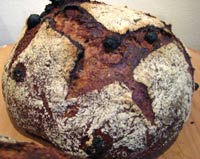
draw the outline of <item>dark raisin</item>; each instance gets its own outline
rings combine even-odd
[[[119,47],[120,43],[120,39],[116,38],[118,37],[112,36],[108,36],[110,37],[105,37],[107,38],[103,41],[103,45],[104,47],[106,52],[110,52],[113,51]]]
[[[158,38],[157,32],[153,31],[149,31],[151,32],[147,32],[144,38],[149,44],[153,44]]]
[[[36,14],[31,14],[33,15],[30,15],[27,21],[28,29],[30,29],[34,27],[40,23],[41,21],[41,20],[40,16]]]
[[[98,137],[94,137],[93,141],[93,145],[95,149],[97,154],[101,154],[104,150],[105,145],[103,140],[101,139],[103,138]]]
[[[47,4],[49,5],[46,5],[45,10],[46,13],[50,13],[54,8],[55,7],[51,4]]]
[[[54,6],[58,6],[63,4],[64,2],[64,0],[50,0]]]
[[[104,154],[106,150],[106,147],[104,142],[101,137],[97,137],[99,136],[95,137],[94,137],[93,141],[91,146],[90,146],[86,149],[86,153],[92,157],[93,158],[98,157]]]
[[[197,84],[196,82],[194,87],[196,92],[197,89],[198,91],[199,86],[198,82]]]
[[[13,79],[17,82],[23,82],[26,76],[26,69],[24,65],[25,64],[20,63],[18,64],[17,64],[15,68],[13,70],[12,75],[12,79]]]

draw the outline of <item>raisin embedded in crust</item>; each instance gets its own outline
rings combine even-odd
[[[153,31],[149,31],[151,32],[147,32],[144,39],[149,43],[152,44],[153,43],[158,39],[157,32]]]
[[[106,150],[106,147],[104,142],[101,137],[97,137],[99,136],[95,137],[94,138],[92,142],[92,146],[91,144],[88,148],[87,146],[86,153],[90,156],[94,159],[94,158],[98,158],[104,154]]]
[[[23,63],[18,63],[20,64],[17,64],[15,68],[13,70],[12,74],[12,78],[17,82],[23,82],[26,76],[26,68]]]
[[[45,10],[46,13],[50,13],[54,8],[55,7],[51,4],[47,4],[49,5],[46,5]]]
[[[111,52],[118,48],[120,44],[121,43],[119,38],[115,36],[110,36],[106,37],[107,38],[103,41],[103,45],[104,47],[106,52]]]
[[[198,82],[197,84],[196,82],[194,87],[196,92],[197,89],[198,91],[199,86]]]
[[[33,15],[30,15],[27,21],[28,29],[29,29],[33,28],[41,22],[40,16],[36,14],[31,14]]]
[[[63,4],[65,0],[50,0],[54,6],[58,6]]]

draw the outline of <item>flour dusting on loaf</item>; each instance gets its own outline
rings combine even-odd
[[[164,28],[165,24],[159,20],[155,17],[149,16],[145,14],[142,12],[121,7],[114,7],[109,5],[96,3],[98,4],[88,3],[87,2],[80,5],[82,7],[88,11],[96,20],[102,24],[109,30],[120,33],[120,34],[124,34],[128,31],[134,31],[140,28],[144,27],[148,25],[152,25],[156,27]]]
[[[145,59],[141,61],[139,65],[135,68],[134,73],[134,79],[145,84],[148,88],[148,93],[151,98],[154,99],[152,106],[157,117],[167,124],[171,124],[172,115],[178,115],[181,122],[185,120],[189,114],[190,110],[191,100],[191,95],[193,91],[193,84],[191,80],[191,76],[188,70],[189,67],[181,51],[178,46],[175,42],[162,47],[159,49],[153,52]]]

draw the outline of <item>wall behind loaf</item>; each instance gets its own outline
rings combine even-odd
[[[100,0],[109,4],[114,4],[120,6],[126,6],[129,8],[133,8],[145,11],[150,13],[169,23],[173,24],[172,28],[177,37],[181,39],[187,46],[200,50],[200,29],[199,31],[200,25],[200,0],[165,0],[167,1],[159,0]],[[0,6],[0,45],[17,42],[16,41],[19,35],[27,17],[32,13],[40,13],[44,8],[45,4],[50,2],[47,0],[8,0],[3,2]]]

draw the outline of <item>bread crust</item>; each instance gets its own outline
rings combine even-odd
[[[65,2],[65,5],[56,7],[49,14],[43,14],[42,21],[35,29],[35,34],[28,36],[32,32],[28,29],[23,38],[30,42],[25,47],[19,42],[5,68],[3,76],[3,94],[8,105],[8,110],[18,126],[31,133],[42,137],[66,152],[84,158],[143,158],[157,153],[175,140],[189,114],[193,91],[193,70],[190,59],[183,45],[173,34],[165,23],[150,15],[124,8],[118,8],[95,2],[78,2]],[[104,43],[112,38],[111,42],[120,42],[111,49],[106,49]],[[148,32],[156,34],[155,41],[148,42],[145,37]],[[22,82],[12,77],[15,69],[19,70],[17,75],[24,75]],[[24,70],[18,68],[18,64],[23,64]],[[109,19],[107,15],[114,17]],[[17,48],[22,50],[17,52]]]
[[[40,159],[46,158],[44,159],[78,159],[78,157],[67,155],[51,147],[41,147],[33,143],[21,142],[19,142],[15,140],[8,137],[2,136],[0,136],[0,158],[3,159],[25,159],[31,159],[35,158]]]

